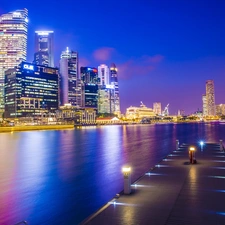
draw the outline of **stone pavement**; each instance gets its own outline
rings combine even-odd
[[[197,164],[189,164],[188,149],[190,145],[184,144],[176,151],[174,151],[132,185],[132,193],[129,195],[120,195],[119,199],[114,199],[96,213],[85,220],[80,224],[97,225],[161,225],[165,224],[170,225],[225,225],[225,153],[220,151],[219,144],[207,143],[202,150],[198,148],[196,154]]]

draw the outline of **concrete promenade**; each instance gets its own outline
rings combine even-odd
[[[119,199],[114,199],[93,215],[80,224],[97,225],[162,225],[166,224],[171,225],[225,225],[225,153],[220,151],[219,144],[207,143],[202,150],[198,147],[196,154],[197,164],[189,164],[188,149],[190,145],[182,144],[178,151],[174,151],[132,185],[132,193],[129,195],[120,195]]]

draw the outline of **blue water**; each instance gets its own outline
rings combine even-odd
[[[80,129],[56,131],[40,131],[5,133],[0,133],[0,224],[11,225],[22,220],[26,220],[30,224],[64,224],[71,225],[78,224],[87,217],[105,204],[123,189],[123,177],[121,171],[122,166],[127,165],[132,166],[132,181],[136,180],[175,148],[176,139],[180,139],[180,143],[194,142],[202,140],[209,142],[218,142],[220,138],[225,140],[225,125],[205,123],[195,123],[191,124],[166,124],[89,127]]]

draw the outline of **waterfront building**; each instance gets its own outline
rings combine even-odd
[[[97,68],[89,67],[82,67],[81,66],[80,71],[82,86],[82,106],[84,107],[98,109],[98,85],[99,83],[98,72]]]
[[[220,116],[225,115],[225,104],[218,104],[220,105],[216,105],[216,115]]]
[[[161,107],[161,103],[160,102],[156,102],[154,103],[153,104],[153,112],[157,115],[161,115],[162,112]]]
[[[114,113],[115,111],[114,97],[115,95],[115,89],[113,85],[106,85],[104,86],[100,86],[100,88],[98,94],[98,113]]]
[[[78,53],[74,51],[71,51],[67,48],[66,50],[62,52],[60,62],[60,91],[60,105],[64,105],[68,103],[72,105],[73,106],[77,106],[81,107],[82,105],[82,95],[81,90],[82,92],[82,87],[81,80],[79,76],[78,57]]]
[[[60,106],[58,110],[56,112],[56,117],[57,121],[64,122],[69,122],[69,121],[77,125],[82,125],[95,124],[96,122],[96,110],[89,108],[82,108],[75,106],[70,105],[72,104],[65,104],[64,106]]]
[[[42,65],[52,67],[54,67],[54,32],[52,31],[35,31],[35,50],[34,59],[34,63],[38,65]]]
[[[126,109],[126,118],[130,120],[140,120],[144,118],[150,118],[155,116],[155,114],[152,108],[150,108],[146,107],[141,101],[141,103],[140,107],[136,107],[130,106],[130,107]]]
[[[216,115],[215,106],[215,96],[214,85],[214,81],[212,80],[207,80],[206,83],[206,101],[207,111],[207,115],[212,116]]]
[[[98,65],[98,76],[100,79],[100,85],[109,85],[110,83],[109,71],[109,67],[107,65],[103,64],[102,63],[99,67]]]
[[[9,69],[19,65],[22,61],[26,61],[27,53],[27,40],[28,18],[28,9],[21,9],[23,10],[18,10],[7,13],[0,16],[0,115],[4,110],[4,75],[5,71]]]
[[[185,116],[185,111],[181,109],[182,110],[178,110],[178,116]]]
[[[113,85],[115,90],[114,91],[115,96],[114,97],[114,102],[115,112],[113,113],[120,115],[120,100],[119,89],[118,76],[117,71],[118,71],[115,64],[113,63],[112,62],[110,69],[110,84]]]
[[[5,117],[10,118],[31,117],[40,116],[44,113],[49,112],[53,112],[58,109],[59,99],[58,95],[59,89],[59,74],[57,68],[47,67],[33,64],[31,63],[23,62],[15,68],[10,69],[5,72]]]
[[[203,116],[207,116],[208,115],[207,112],[207,99],[205,94],[202,95],[203,109]]]

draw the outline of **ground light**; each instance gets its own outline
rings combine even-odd
[[[129,167],[123,167],[122,170],[124,177],[124,194],[130,194],[131,192],[131,168]]]
[[[190,162],[191,164],[195,164],[196,163],[195,154],[196,148],[193,146],[192,145],[189,149],[189,156]]]

